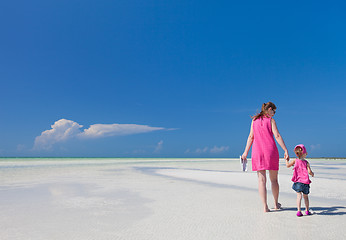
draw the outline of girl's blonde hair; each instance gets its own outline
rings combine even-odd
[[[303,149],[302,148],[298,146],[298,147],[295,148],[294,151],[298,158],[301,159],[303,155]]]
[[[263,103],[262,105],[261,112],[251,117],[253,120],[257,120],[259,118],[268,117],[267,112],[269,108],[273,108],[271,109],[276,110],[276,108],[275,104],[271,102],[266,102],[268,103]]]

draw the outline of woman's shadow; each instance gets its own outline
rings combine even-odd
[[[342,206],[334,206],[330,207],[314,207],[310,209],[314,212],[314,215],[346,215],[346,211],[343,211],[346,207]],[[286,211],[295,211],[298,209],[296,208],[284,208],[281,210]],[[304,209],[303,207],[302,209]]]

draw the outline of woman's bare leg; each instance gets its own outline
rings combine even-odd
[[[269,175],[271,182],[271,186],[272,192],[274,199],[274,203],[275,209],[280,209],[281,205],[278,201],[279,196],[279,192],[278,175],[278,171],[273,170],[269,170]]]
[[[260,170],[262,171],[257,171],[258,179],[258,185],[259,193],[261,200],[263,204],[264,210],[264,212],[268,212],[270,211],[267,204],[267,197],[266,180],[266,171],[264,170]]]

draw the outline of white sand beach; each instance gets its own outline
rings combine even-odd
[[[239,161],[235,159],[56,159],[0,159],[0,239],[8,240],[21,239],[29,240],[52,239],[127,239],[149,240],[206,239],[296,239],[302,237],[306,239],[341,239],[346,236],[346,160],[311,159],[310,163],[315,176],[312,180],[310,198],[310,205],[315,214],[311,216],[296,217],[296,194],[291,188],[292,170],[285,167],[283,159],[281,160],[279,176],[282,210],[263,213],[257,190],[257,176],[250,168],[248,172],[241,172]],[[268,183],[268,205],[273,208],[273,201]]]

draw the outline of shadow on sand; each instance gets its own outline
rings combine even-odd
[[[316,207],[312,209],[317,212],[316,213],[316,214],[321,215],[346,215],[346,212],[341,210],[343,210],[346,209],[346,207],[342,206],[334,206],[330,207]]]
[[[316,215],[346,215],[346,211],[343,211],[346,207],[342,206],[333,206],[331,207],[315,207],[311,208],[313,211],[315,216]],[[283,208],[282,211],[297,211],[297,208]],[[304,207],[302,207],[302,210],[304,210]]]

